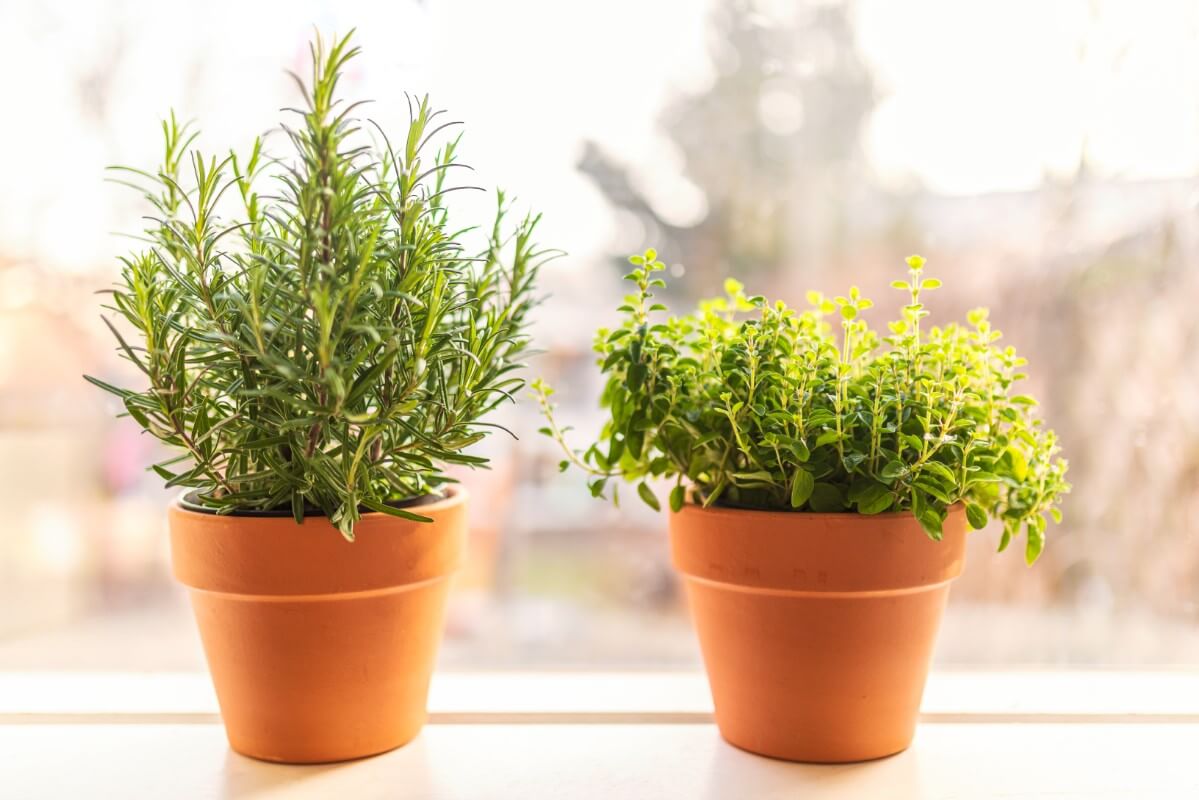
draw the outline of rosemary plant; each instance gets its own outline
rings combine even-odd
[[[310,81],[294,75],[306,102],[281,129],[292,151],[286,157],[268,157],[259,138],[244,158],[231,154],[219,160],[190,149],[196,135],[172,117],[163,124],[165,156],[156,172],[121,167],[121,181],[142,191],[154,210],[142,250],[124,259],[121,278],[107,307],[125,320],[142,342],[134,344],[106,318],[122,354],[144,374],[144,389],[120,388],[90,376],[90,381],[120,398],[128,415],[154,436],[181,451],[177,457],[151,467],[171,486],[190,487],[199,503],[220,513],[254,509],[290,510],[297,522],[316,510],[326,515],[349,540],[364,509],[425,521],[398,502],[433,492],[450,480],[442,469],[449,464],[484,466],[486,459],[463,452],[495,426],[480,419],[524,385],[515,372],[528,342],[525,331],[537,269],[551,254],[534,245],[535,215],[509,226],[503,192],[482,252],[468,251],[444,204],[459,138],[432,145],[450,126],[426,100],[410,102],[407,134],[394,144],[377,126],[368,134],[336,92],[345,66],[357,53],[348,36],[327,44],[318,37],[313,46]]]
[[[552,389],[539,381],[532,384],[550,425],[541,431],[559,441],[567,456],[560,468],[578,467],[588,473],[591,494],[601,497],[613,477],[636,482],[639,496],[656,511],[660,505],[646,478],[673,478],[670,508],[681,509],[689,483],[698,502],[756,509],[862,513],[911,511],[929,536],[939,540],[948,507],[962,501],[971,527],[982,528],[991,517],[1002,522],[1000,551],[1023,529],[1027,562],[1035,561],[1044,547],[1047,516],[1059,522],[1058,498],[1069,490],[1054,434],[1035,415],[1033,398],[1013,391],[1026,363],[1011,347],[1001,347],[984,309],[971,311],[966,325],[925,328],[923,296],[942,284],[923,276],[924,258],[909,257],[907,279],[892,283],[906,298],[899,318],[880,336],[859,315],[873,304],[855,288],[842,298],[809,293],[810,309],[799,313],[760,297],[748,297],[739,282],[725,281],[725,297],[702,302],[697,312],[655,323],[650,317],[666,308],[653,300],[663,266],[652,249],[630,259],[636,290],[620,308],[625,320],[614,331],[600,329],[594,346],[607,381],[600,402],[610,413],[597,442],[578,453],[570,448],[553,416]]]

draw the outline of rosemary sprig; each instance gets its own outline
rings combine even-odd
[[[497,210],[483,252],[469,252],[443,201],[450,190],[446,174],[458,167],[456,137],[435,145],[452,125],[425,100],[409,100],[409,130],[395,144],[379,129],[375,146],[337,90],[346,66],[359,52],[348,36],[327,44],[318,36],[311,48],[312,71],[307,80],[293,75],[305,99],[282,128],[291,153],[269,157],[258,139],[246,157],[207,158],[191,148],[196,134],[172,115],[163,125],[165,158],[156,172],[118,167],[118,179],[141,190],[153,210],[144,248],[126,258],[108,306],[142,341],[135,347],[109,322],[122,353],[146,378],[144,389],[119,388],[89,376],[88,380],[119,397],[131,418],[184,455],[153,467],[171,486],[191,487],[214,510],[291,509],[298,522],[309,507],[321,510],[349,539],[363,508],[423,520],[393,502],[428,493],[449,480],[442,470],[449,464],[484,466],[486,459],[463,452],[492,429],[479,420],[524,386],[517,372],[528,343],[526,323],[538,270],[554,254],[533,244],[536,215],[508,224],[510,203],[497,191]],[[234,219],[221,215],[232,199],[241,209]]]

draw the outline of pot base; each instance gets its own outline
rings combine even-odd
[[[423,728],[423,722],[414,731],[405,734],[394,742],[379,749],[373,749],[368,752],[353,752],[345,754],[336,754],[332,752],[305,757],[289,752],[285,752],[256,750],[253,746],[235,741],[233,737],[228,737],[229,747],[240,755],[260,761],[271,763],[297,765],[310,765],[344,763],[366,759],[381,755],[403,747],[415,739]]]
[[[820,749],[791,750],[793,749],[772,750],[734,741],[721,729],[721,738],[730,745],[742,751],[758,756],[791,763],[822,764],[843,764],[864,763],[886,759],[906,751],[911,746],[911,741],[892,751],[851,757],[839,756]]]

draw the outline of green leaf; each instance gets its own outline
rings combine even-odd
[[[921,514],[917,516],[917,520],[923,529],[930,538],[936,541],[940,541],[943,536],[943,515],[930,507]]]
[[[83,375],[84,379],[105,391],[124,399],[128,397],[133,393],[127,390],[115,386],[89,375]]]
[[[914,481],[913,485],[918,487],[923,491],[944,503],[948,505],[953,503],[954,499],[934,480],[926,476],[922,476]]]
[[[613,367],[621,361],[627,359],[627,353],[624,349],[612,351],[605,359],[601,366],[601,372],[606,373]]]
[[[980,505],[973,503],[966,503],[966,513],[968,521],[971,527],[976,530],[984,528],[988,521],[988,516],[985,510]]]
[[[865,515],[871,515],[885,512],[892,506],[894,497],[890,489],[882,484],[872,482],[858,495],[857,502],[858,512]]]
[[[841,490],[835,485],[823,482],[818,482],[814,484],[809,502],[812,511],[827,513],[832,512],[840,512],[845,510],[845,499]]]
[[[409,511],[403,508],[398,507],[379,502],[369,498],[362,498],[360,501],[361,505],[365,506],[371,510],[411,521],[426,523],[433,522],[432,518]]]
[[[640,460],[642,456],[645,438],[645,430],[638,428],[634,425],[632,430],[627,433],[624,440],[625,449],[635,461]]]
[[[671,491],[669,499],[670,507],[672,511],[677,512],[681,510],[685,501],[685,488],[680,484],[674,487]]]
[[[842,460],[846,470],[852,473],[859,466],[866,461],[868,457],[866,453],[856,452],[846,452]]]
[[[648,373],[648,369],[645,364],[639,363],[634,363],[628,367],[626,380],[629,391],[635,394],[640,391]]]
[[[176,474],[157,464],[153,464],[150,468],[165,481],[169,483],[175,481],[177,477]]]
[[[650,487],[644,481],[638,484],[637,490],[640,497],[649,507],[656,511],[660,511],[660,504]]]
[[[790,502],[792,508],[800,508],[812,495],[815,484],[812,474],[806,470],[802,469],[796,469],[791,483]]]
[[[732,477],[735,483],[743,484],[746,483],[761,483],[770,484],[774,481],[772,473],[765,471],[755,471],[753,472],[741,472],[733,473]]]
[[[1013,537],[1015,530],[1013,521],[1005,520],[1004,525],[1004,529],[1001,535],[1000,541],[997,548],[997,552],[1003,552],[1009,545]]]
[[[1045,542],[1044,535],[1037,525],[1030,522],[1026,527],[1026,535],[1027,533],[1025,560],[1028,565],[1032,565],[1037,561],[1043,550]]]
[[[815,442],[815,447],[819,448],[819,447],[837,442],[842,437],[834,430],[830,430],[822,433],[818,436]]]
[[[922,469],[931,472],[951,486],[957,485],[957,477],[949,468],[938,462],[930,460],[923,465]]]
[[[1005,452],[1004,458],[1010,466],[1012,474],[1017,481],[1023,481],[1027,477],[1028,469],[1028,463],[1026,458],[1020,450],[1014,447],[1009,447]]]
[[[625,440],[613,437],[610,443],[608,455],[605,460],[607,464],[618,464],[623,454],[625,447]],[[640,448],[640,444],[638,444],[638,449]]]
[[[889,481],[893,480],[903,475],[906,471],[906,466],[898,460],[891,460],[884,465],[880,472],[880,477]]]

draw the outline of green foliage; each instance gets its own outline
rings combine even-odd
[[[652,302],[663,266],[651,250],[630,259],[634,268],[627,277],[638,289],[619,307],[626,317],[618,329],[598,331],[595,348],[607,380],[600,403],[611,412],[598,441],[579,453],[570,449],[553,417],[552,390],[541,382],[533,383],[550,426],[544,430],[560,442],[572,463],[589,473],[591,493],[601,496],[612,477],[638,482],[638,493],[656,509],[646,478],[675,479],[671,508],[682,507],[685,481],[694,488],[697,502],[743,508],[872,514],[910,510],[930,537],[939,540],[948,506],[964,501],[970,526],[981,529],[992,518],[1002,523],[1001,551],[1021,529],[1026,533],[1026,559],[1032,564],[1043,548],[1047,515],[1059,520],[1058,499],[1069,490],[1054,434],[1035,417],[1033,399],[1013,392],[1026,362],[1010,347],[1000,348],[984,309],[969,312],[968,324],[922,329],[924,294],[942,285],[923,276],[924,258],[909,257],[907,279],[893,282],[907,301],[885,336],[873,331],[860,315],[873,305],[854,288],[844,298],[808,293],[811,308],[801,313],[747,294],[737,281],[725,281],[725,297],[704,301],[695,313],[656,323],[651,317],[665,308]]]
[[[220,160],[189,150],[196,136],[173,118],[164,123],[165,157],[157,172],[119,168],[155,209],[142,250],[128,257],[108,307],[131,326],[141,344],[132,344],[106,319],[125,357],[143,373],[147,388],[135,391],[88,379],[122,399],[127,414],[153,435],[183,452],[153,469],[171,485],[196,488],[201,502],[220,512],[248,509],[291,509],[299,522],[307,508],[318,508],[350,539],[363,508],[425,520],[393,504],[429,492],[448,481],[444,464],[485,465],[486,459],[462,453],[489,430],[481,418],[523,386],[516,361],[527,346],[525,326],[537,270],[549,256],[532,242],[537,216],[508,226],[503,193],[482,253],[468,252],[445,207],[446,173],[456,166],[457,137],[432,152],[430,142],[450,126],[426,101],[410,102],[407,136],[393,143],[380,128],[368,136],[335,92],[344,67],[358,52],[347,36],[328,45],[316,38],[310,82],[293,75],[305,97],[294,126],[281,126],[292,153],[287,158],[269,158],[259,139],[245,159],[232,154]],[[230,219],[221,216],[227,203],[235,206]]]

